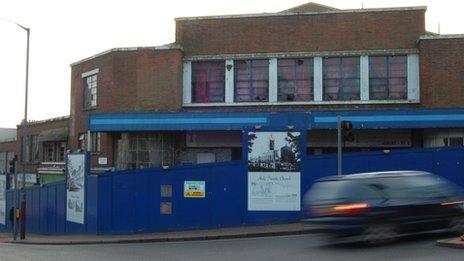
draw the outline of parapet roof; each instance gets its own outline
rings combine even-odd
[[[452,39],[464,39],[464,34],[435,34],[433,35],[424,35],[419,37],[419,41],[422,40],[435,40]]]
[[[405,7],[383,8],[375,8],[357,9],[331,10],[323,11],[301,12],[286,12],[286,11],[275,13],[267,13],[251,14],[229,15],[206,16],[190,17],[183,17],[175,18],[176,21],[204,20],[211,19],[228,19],[245,18],[268,17],[288,16],[307,15],[324,15],[339,14],[362,13],[380,12],[403,11],[409,11],[422,10],[424,11],[428,8],[425,6],[416,6],[412,7]]]
[[[68,120],[71,117],[69,115],[57,117],[41,120],[34,120],[28,121],[28,126],[30,126],[35,125],[48,123],[56,121]],[[22,124],[18,124],[17,127],[22,127]]]
[[[76,62],[70,64],[70,66],[74,66],[79,64],[96,58],[107,54],[115,52],[136,51],[141,49],[145,49],[157,51],[168,50],[173,50],[177,49],[182,51],[183,49],[182,47],[176,44],[172,43],[168,44],[167,44],[159,46],[137,47],[129,47],[113,48],[102,52],[97,54],[83,59]]]

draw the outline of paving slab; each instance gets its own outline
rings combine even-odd
[[[180,231],[151,233],[124,235],[48,235],[28,234],[25,240],[18,240],[14,241],[11,234],[4,233],[0,235],[0,242],[7,243],[44,245],[61,245],[84,244],[103,244],[126,243],[161,242],[176,241],[209,240],[255,237],[277,236],[303,234],[316,232],[318,230],[313,226],[305,223],[297,222],[297,223],[257,226],[249,226],[211,229]]]

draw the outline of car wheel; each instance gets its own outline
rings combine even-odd
[[[464,217],[455,217],[457,218],[453,218],[450,223],[451,223],[451,228],[452,230],[457,232],[462,233],[464,232]]]
[[[394,241],[398,236],[398,234],[394,225],[388,224],[373,224],[368,226],[365,230],[363,234],[363,240],[366,244],[370,245],[374,245],[388,243]]]

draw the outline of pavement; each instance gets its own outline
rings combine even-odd
[[[211,229],[181,231],[137,234],[125,235],[49,235],[27,234],[25,240],[18,240],[14,241],[11,233],[0,233],[0,242],[5,243],[27,244],[40,245],[72,245],[95,244],[133,243],[163,242],[178,241],[212,240],[219,239],[251,238],[273,236],[296,235],[312,233],[316,231],[314,227],[308,224],[297,222],[298,223],[278,224],[274,225],[235,227]]]

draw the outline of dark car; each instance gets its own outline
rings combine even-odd
[[[376,172],[327,177],[317,180],[304,196],[304,209],[309,218],[303,221],[321,225],[323,232],[329,233],[336,242],[346,242],[361,241],[372,244],[381,243],[391,241],[401,235],[407,235],[427,231],[446,229],[462,232],[464,228],[464,194],[462,188],[440,177],[427,172],[417,171],[390,171],[386,172]]]

